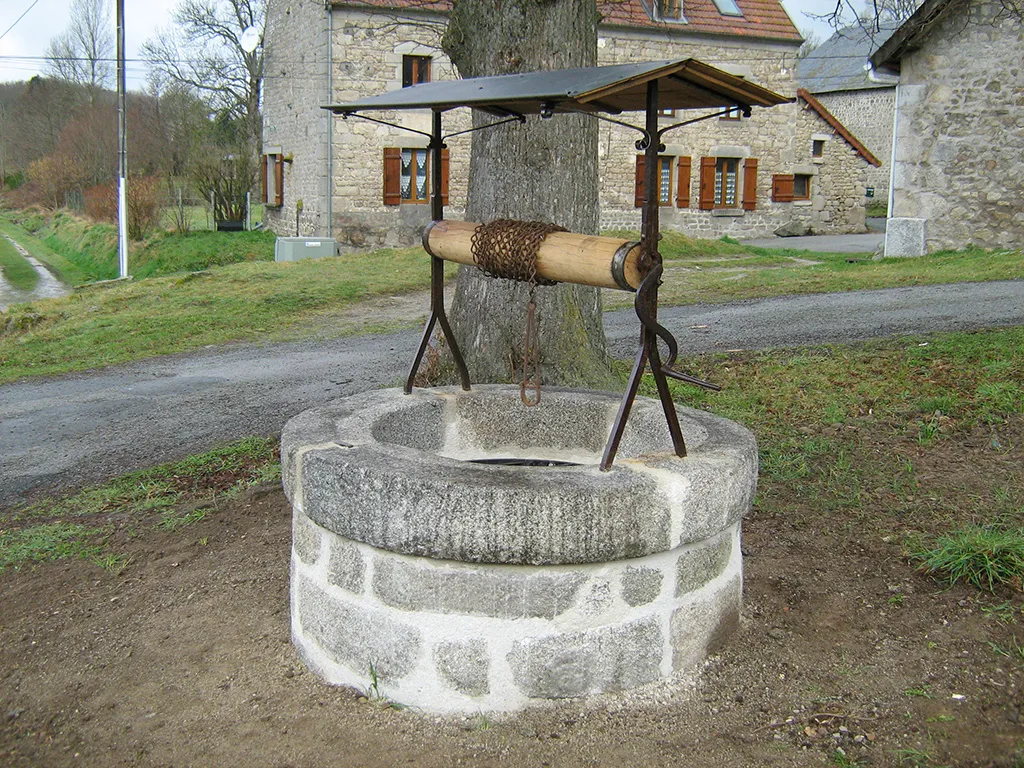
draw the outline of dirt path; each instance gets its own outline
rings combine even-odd
[[[33,267],[39,275],[39,280],[35,288],[31,291],[20,291],[12,287],[3,277],[0,272],[0,312],[6,311],[7,307],[15,303],[29,302],[37,299],[54,298],[67,295],[71,291],[53,275],[46,266],[30,255],[26,249],[7,235],[3,235],[11,244]]]
[[[511,718],[436,718],[362,699],[358,691],[330,688],[305,669],[289,642],[288,593],[290,510],[278,487],[260,488],[221,506],[201,522],[173,533],[142,522],[110,543],[132,559],[119,574],[79,560],[0,574],[0,763],[11,768],[76,766],[325,768],[334,766],[451,768],[455,766],[751,768],[761,766],[1019,766],[1024,746],[1024,658],[1014,658],[1020,595],[985,598],[974,589],[943,590],[910,569],[885,529],[884,513],[857,518],[823,515],[818,504],[775,490],[744,524],[745,602],[743,625],[722,653],[708,660],[701,678],[583,703],[571,701]],[[928,490],[950,494],[950,503],[975,489],[961,478],[995,477],[1002,483],[1023,471],[1020,458],[999,454],[968,438],[948,453],[932,451],[918,460],[929,477],[953,479]],[[861,433],[867,451],[912,450],[883,425],[876,434]],[[1024,442],[1024,423],[1004,438]]]

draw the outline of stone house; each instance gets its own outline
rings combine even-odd
[[[457,77],[439,45],[447,3],[418,0],[330,0],[326,10],[322,0],[291,0],[270,5],[265,40],[264,128],[265,221],[279,234],[333,235],[347,248],[414,243],[428,218],[426,136],[354,118],[332,121],[322,104],[340,104],[423,81]],[[662,226],[702,237],[762,235],[795,220],[825,233],[864,231],[864,174],[874,158],[820,103],[797,97],[794,76],[801,36],[777,0],[661,0],[653,6],[646,0],[598,2],[603,14],[598,43],[598,65],[693,57],[794,99],[793,103],[743,116],[738,111],[669,133],[662,166]],[[598,136],[601,228],[639,228],[637,133],[603,122]],[[461,218],[466,198],[470,137],[450,138],[445,166],[447,215]],[[380,120],[429,133],[431,114],[424,112],[382,113]],[[469,111],[457,110],[445,114],[446,133],[471,125]],[[663,115],[665,125],[700,114]],[[640,124],[641,114],[622,117]]]
[[[974,244],[990,248],[1024,248],[1024,110],[1024,19],[999,0],[928,0],[871,57],[876,70],[899,73],[893,166],[893,186],[885,247],[886,256],[909,256]]]
[[[881,164],[867,168],[865,178],[868,197],[884,203],[888,197],[896,86],[897,78],[877,73],[867,65],[871,54],[895,32],[899,24],[891,21],[884,21],[876,25],[867,22],[839,30],[798,62],[796,74],[797,85],[812,95],[853,134],[857,137]]]

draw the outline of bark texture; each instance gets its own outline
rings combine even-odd
[[[557,115],[547,120],[531,116],[525,125],[511,124],[473,134],[466,220],[485,223],[500,218],[551,222],[578,233],[595,234],[598,226],[597,167],[597,122],[577,115]],[[537,70],[592,66],[596,63],[597,13],[595,0],[454,0],[443,46],[463,77],[498,75]],[[450,316],[473,382],[515,381],[521,366],[529,285],[486,277],[474,267],[461,267]],[[596,289],[564,285],[536,288],[544,384],[601,386],[611,381],[602,322],[600,293]],[[498,119],[475,112],[475,127]]]

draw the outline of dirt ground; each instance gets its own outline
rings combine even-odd
[[[288,573],[291,510],[277,487],[258,487],[192,526],[173,532],[137,524],[117,547],[132,559],[118,575],[82,560],[56,562],[0,575],[0,766],[233,766],[281,768],[332,766],[715,766],[1024,766],[1024,600],[1016,590],[989,596],[969,586],[945,590],[914,571],[902,555],[900,541],[871,516],[824,514],[805,499],[787,498],[784,489],[761,501],[744,526],[745,604],[742,628],[694,679],[585,703],[570,701],[514,717],[443,719],[366,700],[358,691],[329,687],[305,670],[289,640]],[[1022,472],[1021,452],[993,453],[980,438],[917,457],[924,480],[960,485],[966,494],[979,476],[1015,486]],[[881,491],[870,503],[882,510],[889,498]],[[1024,444],[1024,426],[1007,437]]]

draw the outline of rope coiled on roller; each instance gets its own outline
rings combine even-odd
[[[555,281],[537,277],[537,255],[540,247],[546,237],[553,232],[564,232],[569,231],[558,225],[542,222],[528,222],[506,219],[499,219],[490,223],[480,225],[472,235],[471,246],[474,263],[488,276],[527,282],[536,285],[555,285]]]

